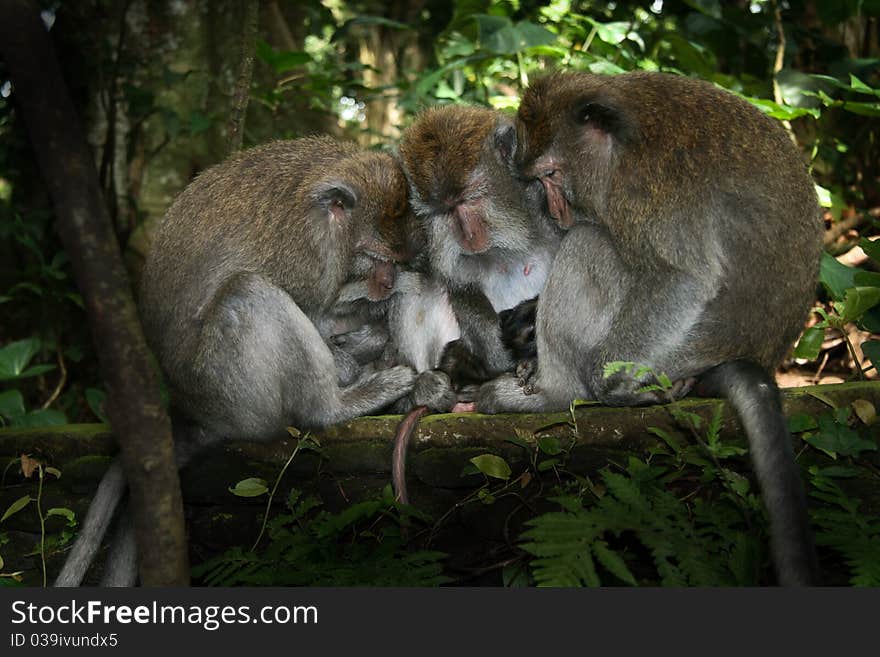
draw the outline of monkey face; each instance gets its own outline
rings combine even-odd
[[[515,166],[518,172],[531,183],[543,199],[543,210],[560,228],[569,229],[577,220],[592,221],[605,211],[610,180],[617,164],[638,140],[637,126],[631,114],[621,108],[632,106],[613,77],[588,74],[557,73],[539,79],[525,92],[517,117],[517,132],[521,147],[517,150]]]
[[[469,259],[490,257],[497,250],[526,251],[532,240],[532,222],[523,204],[522,191],[508,167],[510,154],[507,140],[495,138],[495,131],[510,124],[500,114],[488,108],[453,106],[444,106],[424,111],[405,132],[399,150],[410,187],[410,202],[425,234],[433,268],[448,277],[455,277],[456,273]]]

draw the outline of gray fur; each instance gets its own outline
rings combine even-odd
[[[76,541],[54,583],[54,587],[74,587],[79,586],[101,545],[102,540],[126,489],[126,482],[121,463],[118,458],[113,461],[100,482],[97,490],[83,522]]]
[[[635,379],[624,372],[606,379],[602,372],[609,361],[632,361],[675,380],[674,394],[685,394],[694,380],[713,368],[714,389],[728,396],[744,424],[773,530],[774,562],[782,585],[814,582],[814,555],[802,488],[772,380],[765,374],[777,364],[802,328],[817,278],[822,231],[815,191],[805,165],[780,126],[737,97],[698,81],[668,75],[635,73],[612,77],[583,74],[559,74],[537,81],[524,97],[518,116],[524,141],[517,153],[517,167],[530,181],[528,189],[545,195],[540,212],[561,222],[570,217],[575,223],[563,240],[537,307],[537,370],[527,385],[509,375],[482,386],[476,398],[479,412],[565,410],[572,399],[594,399],[610,405],[632,405],[667,401],[658,394],[639,391],[651,378]]]
[[[369,152],[325,137],[273,143],[236,154],[198,177],[174,202],[158,231],[143,273],[140,307],[145,333],[165,375],[174,406],[175,442],[179,467],[204,447],[224,439],[263,440],[285,435],[286,427],[320,428],[382,409],[412,390],[416,377],[410,367],[398,366],[378,371],[361,371],[358,357],[365,358],[363,350],[338,364],[326,339],[336,326],[364,323],[370,303],[383,300],[403,243],[403,214],[406,209],[406,180],[391,156]],[[95,553],[124,488],[120,466],[115,463],[104,479],[57,586],[78,585]],[[135,547],[130,523],[124,518],[104,576],[107,585],[127,585],[134,581]]]
[[[510,159],[516,146],[511,121],[501,114],[485,108],[448,106],[431,109],[420,115],[402,137],[400,148],[401,159],[410,184],[410,201],[417,218],[417,229],[423,233],[430,275],[445,285],[460,328],[460,342],[476,362],[476,367],[467,369],[485,371],[488,378],[512,369],[516,365],[502,341],[498,313],[536,296],[543,287],[562,234],[552,223],[529,212],[522,188],[510,171]],[[488,237],[486,249],[471,253],[456,233],[456,208],[462,206],[474,208],[485,224]],[[452,375],[458,360],[451,352],[440,367]]]

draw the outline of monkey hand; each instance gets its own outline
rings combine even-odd
[[[644,377],[633,378],[622,371],[612,376],[601,380],[594,388],[596,398],[600,403],[610,406],[635,406],[664,404],[673,402],[686,396],[694,386],[696,380],[692,378],[685,378],[674,381],[671,387],[667,389],[659,389],[645,390],[645,388],[656,385],[657,381],[653,374],[649,374]]]
[[[518,362],[515,370],[519,387],[523,387],[525,394],[534,394],[534,388],[533,380],[537,370],[537,359],[529,359]]]
[[[419,373],[411,394],[413,407],[426,406],[432,410],[446,412],[453,408],[457,401],[457,396],[452,386],[449,376],[438,370],[431,370]]]

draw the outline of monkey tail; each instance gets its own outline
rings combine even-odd
[[[818,568],[813,537],[809,524],[804,487],[793,453],[792,441],[782,409],[780,392],[775,382],[766,370],[749,361],[733,361],[717,366],[701,376],[699,389],[702,394],[718,395],[727,398],[735,410],[746,432],[753,466],[770,522],[771,548],[778,581],[781,586],[809,586],[818,584]]]
[[[75,587],[80,585],[88,569],[100,548],[102,540],[126,489],[126,480],[120,460],[117,456],[101,479],[95,495],[90,505],[76,541],[62,568],[60,573],[54,583],[54,587]]]
[[[428,407],[423,405],[412,409],[400,424],[395,437],[392,458],[392,481],[397,500],[404,504],[408,504],[408,497],[405,478],[406,453],[410,439],[420,419],[429,412]]]

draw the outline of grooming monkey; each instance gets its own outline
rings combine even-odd
[[[664,74],[632,73],[614,77],[562,72],[536,81],[524,94],[515,129],[499,135],[515,153],[516,165],[534,194],[544,196],[544,212],[567,231],[536,309],[537,370],[527,385],[510,374],[482,386],[477,397],[478,412],[563,410],[572,399],[594,399],[610,405],[633,405],[664,401],[661,394],[639,391],[648,382],[623,372],[605,379],[602,367],[615,360],[644,364],[676,381],[674,396],[684,395],[695,377],[702,392],[728,397],[747,432],[753,463],[770,520],[772,548],[778,580],[783,586],[815,583],[817,567],[803,490],[772,371],[799,333],[813,297],[823,234],[814,187],[804,163],[781,126],[746,102],[707,83]]]
[[[429,274],[444,283],[460,327],[460,339],[451,343],[444,354],[440,368],[449,373],[456,385],[481,382],[513,368],[515,362],[502,340],[499,313],[536,296],[543,287],[562,234],[553,223],[529,211],[519,182],[513,176],[509,143],[495,139],[500,130],[513,129],[510,120],[487,107],[443,106],[423,111],[403,134],[398,150],[410,187],[410,201],[417,219]]]
[[[184,465],[198,449],[226,438],[261,440],[285,435],[286,427],[319,428],[378,410],[410,392],[415,374],[404,365],[360,374],[357,363],[385,346],[367,342],[345,355],[326,343],[330,336],[369,322],[372,304],[385,301],[394,289],[398,261],[403,257],[407,186],[399,166],[388,154],[370,153],[326,137],[275,142],[236,154],[203,173],[182,192],[167,213],[156,237],[143,274],[140,307],[145,333],[165,375],[171,395],[178,466]],[[116,461],[102,480],[77,542],[56,582],[56,586],[78,586],[96,552],[125,486],[122,469]],[[133,535],[123,524],[104,582],[108,585],[133,585],[136,575]]]
[[[399,154],[410,185],[410,201],[417,219],[411,233],[418,255],[414,264],[425,274],[419,279],[443,310],[433,312],[428,332],[455,322],[455,328],[441,330],[444,345],[419,362],[443,371],[420,374],[413,394],[415,407],[403,422],[396,435],[392,463],[394,485],[400,500],[406,502],[405,451],[411,435],[429,403],[419,404],[418,397],[426,397],[425,390],[449,407],[457,398],[448,386],[445,395],[439,394],[446,374],[456,390],[487,380],[514,367],[516,353],[505,344],[499,314],[537,295],[543,287],[562,233],[553,223],[530,212],[511,168],[512,151],[494,135],[512,123],[502,115],[486,107],[444,106],[423,111],[401,137]],[[422,317],[426,305],[415,296],[401,295],[397,309],[412,317]],[[392,324],[407,326],[406,334],[391,342],[412,349],[413,339],[422,340],[425,335],[411,332],[412,322],[395,322],[392,314]]]

